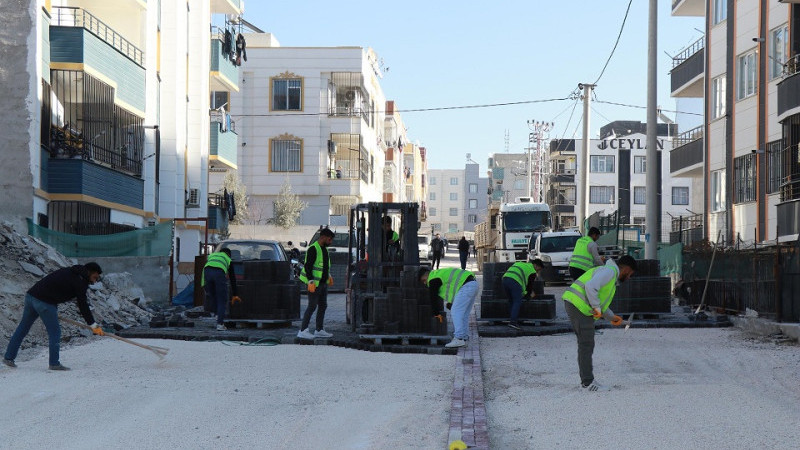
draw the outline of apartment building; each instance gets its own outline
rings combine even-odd
[[[605,138],[591,140],[589,147],[589,162],[584,164],[581,157],[582,140],[558,139],[550,141],[550,159],[552,166],[548,196],[555,228],[564,228],[576,226],[576,209],[581,203],[582,190],[579,185],[579,170],[588,170],[589,195],[588,214],[607,215],[617,213],[621,224],[635,225],[644,231],[646,208],[646,171],[652,170],[646,159],[646,135],[642,132],[645,125],[638,122],[616,121],[601,128],[601,134]],[[675,127],[659,123],[657,145],[660,158],[654,168],[662,174],[658,194],[661,200],[656,206],[662,222],[659,226],[661,241],[668,243],[670,227],[669,217],[691,217],[695,203],[691,180],[671,177],[669,173],[669,159]]]
[[[670,174],[691,180],[694,188],[702,192],[702,220],[697,224],[705,238],[730,244],[772,241],[776,239],[796,239],[800,230],[800,194],[795,181],[799,172],[797,148],[800,138],[800,89],[797,60],[800,39],[795,30],[800,11],[796,1],[741,0],[736,2],[724,0],[673,0],[672,15],[700,17],[705,18],[704,37],[674,56],[671,77],[672,96],[676,98],[704,98],[703,125],[678,134],[670,159]]]
[[[20,199],[6,210],[19,226],[26,218],[43,227],[74,234],[106,234],[135,229],[166,220],[217,217],[219,222],[209,224],[212,232],[228,219],[220,213],[221,205],[208,205],[208,168],[218,160],[211,149],[210,92],[236,89],[238,66],[226,78],[234,83],[215,88],[220,70],[212,64],[214,47],[209,30],[214,17],[240,18],[244,6],[240,0],[215,0],[166,2],[79,0],[32,1],[24,16],[36,18],[35,22],[19,20],[17,35],[34,35],[35,46],[19,41],[29,59],[2,65],[30,76],[1,87],[14,98],[25,92],[24,116],[30,123],[18,146],[28,152],[16,152],[0,170]],[[182,221],[176,224],[176,242],[180,242],[179,252],[188,257],[198,254],[205,227],[202,221]],[[236,161],[236,157],[226,156],[225,161]]]
[[[488,177],[480,177],[478,164],[471,161],[466,164],[464,169],[429,170],[428,213],[428,226],[431,232],[453,233],[474,230],[476,224],[485,221],[488,212],[487,197]]]
[[[371,49],[358,47],[284,47],[269,33],[248,33],[247,38],[248,67],[242,72],[240,90],[232,95],[232,112],[237,121],[241,152],[238,156],[239,175],[248,189],[250,213],[267,220],[274,216],[274,203],[284,183],[289,183],[294,194],[308,204],[297,222],[302,225],[340,224],[348,218],[350,206],[357,203],[382,200],[384,196],[384,169],[388,146],[385,137],[386,101],[379,82],[381,75],[377,57]]]

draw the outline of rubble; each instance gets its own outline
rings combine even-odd
[[[62,255],[56,250],[37,239],[17,232],[9,222],[2,222],[0,226],[0,351],[4,350],[21,317],[25,293],[34,284],[45,275],[63,267],[75,264],[73,260]],[[148,323],[154,312],[140,287],[136,285],[129,273],[104,273],[101,282],[91,286],[87,292],[87,296],[96,320],[109,330],[117,330]],[[47,346],[47,334],[41,321],[37,321],[23,343],[22,349],[38,346]],[[75,301],[59,305],[59,315],[83,322]],[[62,323],[62,341],[70,341],[74,338],[91,334],[72,326]]]

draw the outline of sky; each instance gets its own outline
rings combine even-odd
[[[470,1],[339,2],[335,3],[315,0],[281,3],[251,0],[245,2],[244,19],[275,36],[283,47],[304,46],[351,46],[372,47],[388,68],[381,82],[385,95],[400,110],[410,139],[428,149],[428,169],[463,169],[467,153],[486,170],[488,154],[506,152],[505,134],[509,134],[508,151],[515,154],[526,151],[530,131],[528,121],[554,122],[549,138],[581,138],[582,103],[568,99],[580,83],[593,83],[598,79],[618,36],[630,0],[499,1],[494,3]],[[618,46],[597,85],[590,118],[591,136],[598,137],[600,127],[613,120],[646,120],[646,109],[618,106],[600,102],[613,102],[644,107],[647,103],[647,43],[648,1],[633,0]],[[671,57],[702,37],[703,18],[671,16],[671,1],[658,1],[658,104],[675,120],[676,101],[670,96]],[[414,112],[406,110],[509,103],[528,102],[515,105]],[[683,125],[678,121],[679,129],[690,129],[698,123]]]

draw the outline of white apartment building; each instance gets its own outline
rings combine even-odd
[[[428,171],[429,184],[428,195],[428,222],[424,231],[450,233],[468,231],[474,231],[475,225],[486,220],[488,212],[487,199],[488,178],[479,176],[479,165],[470,160],[463,169],[436,170],[432,169]]]
[[[531,178],[529,185],[528,169],[528,153],[494,153],[489,155],[488,163],[490,192],[491,203],[498,205],[502,203],[514,202],[516,198],[533,196],[533,190],[534,182]]]
[[[704,99],[703,125],[679,134],[671,159],[670,175],[691,180],[703,202],[699,207],[698,234],[712,241],[720,240],[727,244],[773,241],[777,238],[795,240],[800,230],[798,218],[800,190],[794,189],[799,170],[797,151],[800,135],[797,131],[800,123],[800,86],[797,61],[798,38],[790,30],[795,29],[800,12],[796,1],[741,0],[734,2],[723,0],[682,0],[673,2],[672,15],[705,18],[704,36],[674,57],[671,78],[672,97]]]
[[[241,73],[240,91],[232,95],[231,102],[241,145],[238,160],[239,175],[248,190],[250,215],[269,220],[274,214],[273,204],[285,182],[289,183],[293,193],[309,205],[298,218],[301,225],[339,224],[348,217],[350,206],[357,203],[382,200],[384,195],[384,170],[387,145],[385,137],[385,98],[380,85],[380,71],[375,53],[370,49],[358,47],[281,47],[272,34],[246,34],[248,63]],[[400,140],[400,134],[391,138]]]
[[[577,182],[581,179],[579,170],[588,170],[589,195],[588,214],[610,215],[618,212],[621,224],[640,225],[643,232],[646,213],[646,172],[653,169],[646,160],[646,134],[634,133],[629,135],[615,134],[602,139],[593,139],[590,144],[588,165],[582,161],[580,153],[582,141],[569,139],[551,141],[550,158],[553,170],[548,197],[554,217],[554,227],[561,228],[575,226],[576,209],[581,203],[582,190]],[[661,171],[661,183],[659,187],[660,202],[658,215],[661,219],[660,238],[662,242],[669,242],[670,218],[687,217],[692,215],[698,198],[693,191],[691,180],[671,177],[669,171],[669,161],[672,139],[666,136],[658,136],[657,145],[661,157],[655,169]]]

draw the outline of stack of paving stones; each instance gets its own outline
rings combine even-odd
[[[400,274],[398,286],[387,286],[384,293],[377,293],[372,297],[371,308],[372,327],[370,333],[391,335],[398,334],[419,333],[427,335],[439,336],[447,334],[446,310],[442,310],[441,306],[443,321],[433,317],[433,308],[430,302],[428,289],[420,285],[417,280],[418,266],[404,266]]]
[[[194,327],[194,322],[185,318],[181,313],[167,313],[161,312],[154,315],[149,322],[149,326],[152,328],[175,327]]]
[[[244,261],[244,276],[242,280],[237,281],[237,293],[242,301],[230,304],[230,310],[228,318],[232,320],[287,320],[300,319],[300,287],[291,274],[291,263],[287,261],[256,261]]]
[[[485,263],[483,270],[484,288],[481,295],[481,302],[480,315],[481,319],[509,319],[509,300],[502,286],[502,279],[504,274],[513,263],[509,262]],[[537,281],[534,289],[538,296],[534,299],[524,298],[521,306],[519,320],[553,320],[556,314],[555,301],[555,295],[543,295],[544,282]]]
[[[617,287],[612,306],[613,311],[618,314],[638,313],[643,314],[664,314],[671,313],[671,278],[660,276],[660,264],[658,260],[637,260],[637,270],[632,277]]]

